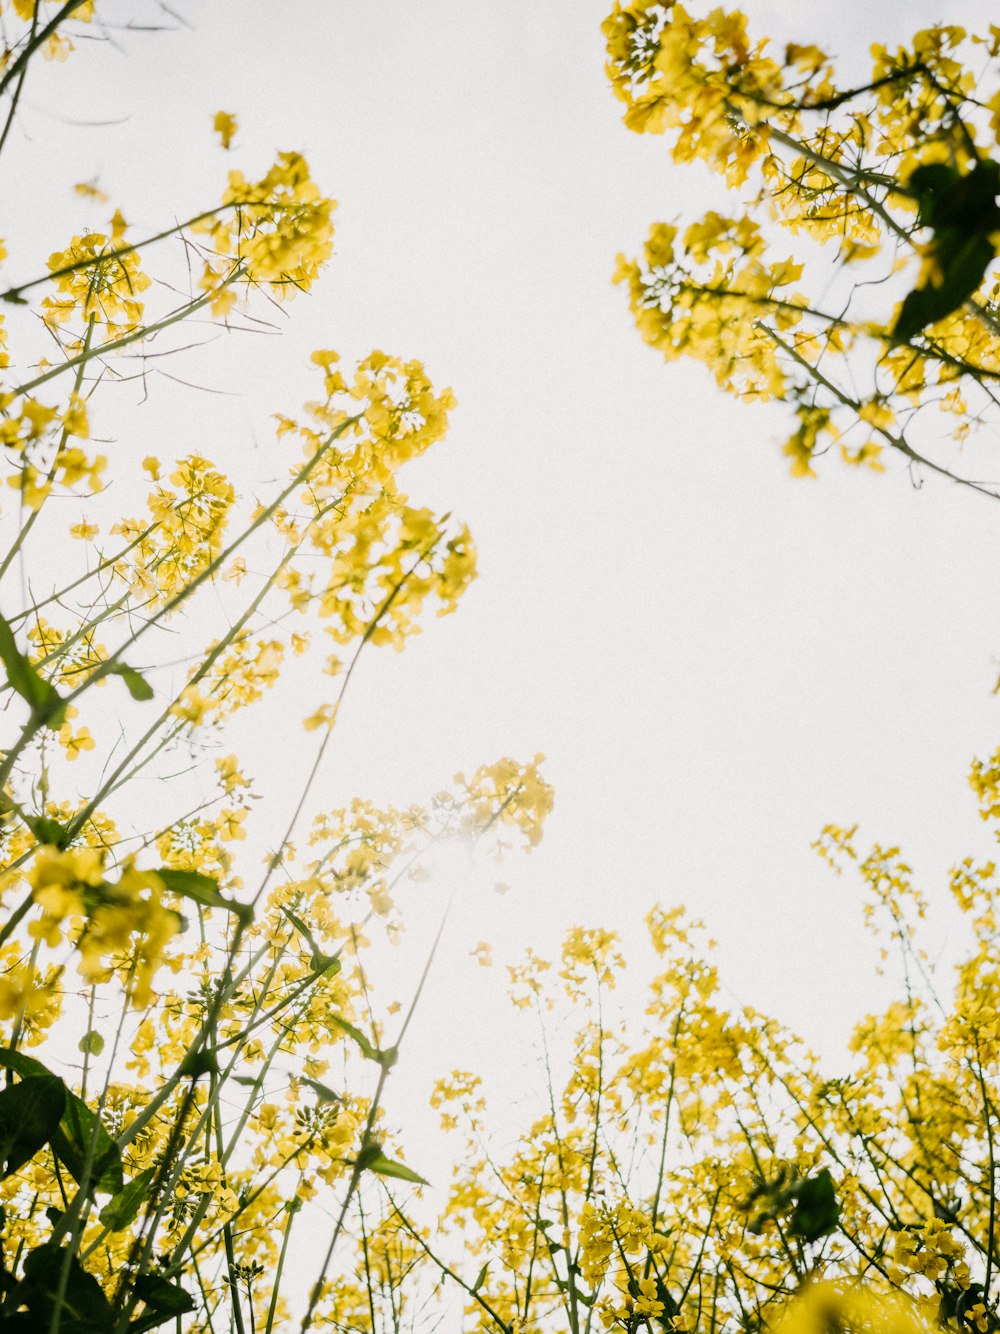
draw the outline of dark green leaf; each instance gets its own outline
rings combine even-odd
[[[69,832],[67,828],[57,820],[47,817],[28,817],[27,822],[29,827],[36,840],[41,844],[51,845],[60,848],[65,848],[68,842]]]
[[[979,160],[964,176],[956,167],[941,163],[925,164],[917,167],[910,176],[908,183],[918,202],[918,224],[938,232],[953,230],[967,236],[977,233],[984,234],[995,230],[1000,216],[996,201],[1000,188],[1000,165],[990,160]]]
[[[181,1316],[195,1309],[195,1301],[183,1288],[157,1274],[144,1273],[135,1280],[135,1291],[145,1304],[146,1310],[128,1326],[129,1334],[140,1334],[167,1321]]]
[[[0,1091],[0,1177],[10,1176],[33,1157],[56,1133],[66,1105],[67,1091],[61,1080],[47,1072],[28,1076]]]
[[[99,1216],[100,1222],[112,1232],[121,1231],[130,1225],[138,1215],[149,1194],[151,1184],[155,1175],[156,1167],[147,1167],[114,1195],[101,1211]]]
[[[132,698],[137,701],[145,702],[153,699],[154,695],[152,688],[141,674],[135,669],[124,663],[118,662],[107,669],[106,675],[115,675],[120,677],[124,682]]]
[[[956,168],[942,163],[926,164],[915,169],[907,183],[918,202],[918,224],[934,231],[926,252],[929,263],[922,274],[921,285],[906,296],[891,333],[893,343],[905,343],[927,326],[958,310],[976,292],[997,250],[990,238],[1000,227],[1000,208],[995,200],[1000,189],[1000,165],[984,159],[963,176]]]
[[[0,1048],[0,1067],[8,1068],[25,1077],[32,1075],[51,1075],[52,1073],[43,1063],[18,1051],[12,1049]]]
[[[114,1195],[122,1186],[122,1168],[118,1148],[94,1113],[79,1096],[66,1089],[59,1080],[65,1094],[65,1106],[60,1123],[52,1138],[52,1148],[79,1185],[90,1144],[91,1136],[95,1137],[89,1180],[91,1190],[98,1189]],[[0,1048],[0,1067],[8,1067],[25,1078],[31,1076],[46,1076],[56,1078],[41,1062],[18,1051]]]
[[[213,877],[194,871],[163,867],[159,867],[155,872],[160,878],[169,892],[177,894],[203,906],[222,908],[233,913],[246,923],[253,920],[253,908],[248,904],[237,903],[226,897],[220,892],[217,881]]]
[[[795,1205],[789,1228],[790,1233],[807,1242],[815,1241],[833,1231],[838,1223],[840,1212],[832,1179],[827,1169],[823,1169],[814,1176],[800,1182],[795,1191]]]
[[[123,1173],[120,1151],[95,1112],[79,1097],[71,1093],[67,1095],[66,1107],[60,1124],[52,1139],[52,1148],[79,1186],[86,1180],[88,1196],[99,1191],[115,1196],[123,1187]]]
[[[946,317],[958,309],[975,293],[995,255],[995,248],[985,235],[976,235],[969,237],[944,233],[932,244],[940,281],[912,290],[905,299],[892,331],[892,340],[897,343],[907,342],[924,328]]]
[[[940,162],[921,165],[914,169],[907,184],[918,203],[918,226],[935,228],[939,226],[946,206],[945,201],[953,195],[961,179],[958,168],[945,163]]]
[[[178,1072],[181,1076],[195,1080],[206,1074],[218,1074],[220,1069],[214,1051],[201,1049],[185,1056],[180,1065]]]
[[[0,614],[0,660],[7,671],[8,685],[30,705],[33,722],[55,729],[61,727],[65,717],[65,705],[54,686],[40,675],[30,661],[17,647],[11,625]]]
[[[29,1253],[24,1262],[24,1280],[9,1300],[27,1307],[34,1323],[33,1328],[40,1331],[54,1326],[62,1334],[110,1334],[115,1324],[114,1313],[98,1281],[83,1269],[77,1257],[66,1249],[48,1244]]]

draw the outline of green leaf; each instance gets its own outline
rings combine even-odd
[[[195,1310],[195,1303],[191,1296],[180,1286],[155,1273],[144,1273],[135,1280],[135,1291],[145,1304],[146,1310],[128,1326],[129,1334],[138,1334]]]
[[[933,244],[932,251],[940,281],[912,290],[904,300],[891,335],[894,343],[906,343],[927,326],[943,319],[958,309],[975,293],[996,253],[993,245],[985,235],[962,236],[950,230],[939,234]]]
[[[239,903],[226,897],[220,892],[217,881],[212,877],[199,872],[165,867],[159,867],[155,872],[163,882],[168,891],[186,898],[204,907],[221,908],[233,913],[246,923],[253,921],[253,909],[251,905]]]
[[[67,846],[69,835],[68,829],[58,821],[49,817],[28,817],[27,824],[38,843],[63,848]]]
[[[891,333],[893,343],[906,343],[921,330],[959,309],[977,290],[997,251],[990,238],[1000,227],[1000,210],[996,198],[1000,188],[1000,164],[982,159],[964,176],[955,168],[944,163],[925,164],[915,169],[907,185],[918,201],[918,224],[934,231],[926,252],[929,264],[923,271],[920,285],[906,296]]]
[[[100,1223],[114,1233],[123,1230],[135,1220],[149,1195],[150,1187],[156,1172],[156,1167],[148,1167],[123,1186],[102,1209],[99,1215]]]
[[[304,1076],[300,1076],[301,1082],[309,1086],[316,1094],[321,1103],[339,1103],[343,1101],[342,1097],[333,1090],[320,1082]]]
[[[4,617],[0,614],[0,660],[7,671],[8,685],[30,705],[32,722],[55,729],[61,727],[65,717],[65,704],[52,684],[41,676],[29,660],[17,647],[11,626]]]
[[[307,942],[311,951],[311,965],[316,972],[326,972],[332,969],[334,974],[340,971],[340,960],[335,956],[328,955],[320,949],[310,929],[302,919],[286,907],[282,906],[281,910],[291,923],[295,929]]]
[[[46,1072],[27,1076],[0,1091],[0,1177],[9,1177],[33,1157],[56,1133],[66,1105],[67,1090],[61,1080]]]
[[[398,1049],[394,1047],[383,1049],[376,1048],[362,1032],[339,1015],[329,1015],[328,1018],[354,1041],[366,1058],[375,1062],[388,1072],[398,1061]]]
[[[216,1075],[220,1072],[218,1062],[213,1050],[200,1049],[185,1056],[178,1067],[178,1072],[181,1076],[195,1080],[205,1075]]]
[[[918,226],[934,228],[942,224],[942,217],[946,208],[945,201],[953,195],[961,179],[958,169],[945,162],[923,164],[914,169],[907,183],[918,204]]]
[[[48,1243],[28,1253],[24,1261],[24,1277],[7,1300],[6,1307],[27,1306],[27,1313],[16,1316],[13,1329],[42,1330],[53,1326],[61,1332],[66,1330],[76,1334],[95,1334],[113,1329],[113,1313],[105,1295],[94,1277],[83,1270],[76,1256],[69,1249]],[[6,1319],[2,1328],[7,1329]]]
[[[92,1195],[96,1190],[115,1196],[123,1188],[123,1172],[120,1151],[96,1113],[79,1096],[69,1093],[61,1123],[52,1138],[52,1149],[79,1185],[87,1181],[87,1194]]]
[[[114,1313],[100,1285],[94,1277],[83,1269],[75,1254],[49,1243],[29,1253],[24,1262],[24,1279],[9,1301],[27,1306],[34,1325],[25,1324],[25,1328],[44,1330],[54,1326],[62,1334],[110,1334],[115,1324]]]
[[[113,1195],[122,1188],[123,1181],[120,1154],[117,1146],[95,1114],[79,1096],[73,1093],[59,1080],[65,1094],[65,1107],[58,1127],[52,1138],[52,1148],[79,1185],[90,1146],[91,1136],[95,1136],[89,1181],[89,1194],[96,1188]],[[6,1067],[21,1075],[23,1079],[33,1076],[44,1076],[57,1079],[41,1062],[18,1051],[0,1048],[0,1067]]]
[[[81,1039],[78,1045],[78,1050],[85,1055],[100,1056],[105,1046],[105,1040],[103,1036],[95,1030],[89,1030]]]
[[[822,1169],[819,1173],[800,1182],[795,1189],[795,1205],[789,1227],[790,1234],[808,1242],[813,1242],[835,1230],[839,1220],[840,1210],[831,1176],[827,1169]]]
[[[331,1014],[326,1017],[348,1035],[356,1044],[366,1058],[379,1063],[380,1053],[361,1031],[340,1016]]]
[[[487,1276],[489,1265],[489,1260],[482,1267],[475,1281],[470,1290],[473,1295],[479,1292],[483,1285]]]
[[[378,1144],[370,1144],[358,1156],[357,1164],[361,1169],[370,1171],[379,1176],[388,1177],[422,1185],[430,1184],[412,1169],[385,1156]]]
[[[116,675],[123,680],[132,698],[137,701],[144,702],[154,699],[154,691],[139,671],[119,661],[106,670],[106,675]]]

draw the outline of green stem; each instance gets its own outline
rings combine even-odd
[[[72,15],[74,11],[82,7],[86,0],[67,0],[61,8],[43,28],[34,31],[22,50],[7,69],[0,81],[0,97],[5,92],[15,78],[19,77],[22,69],[34,53],[56,30],[63,21]]]

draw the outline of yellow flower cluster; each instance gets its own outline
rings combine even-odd
[[[910,1275],[919,1275],[933,1283],[940,1281],[951,1269],[957,1282],[966,1287],[971,1280],[968,1267],[964,1262],[966,1245],[954,1236],[950,1225],[939,1219],[931,1219],[921,1224],[896,1231],[892,1247],[892,1261],[887,1274],[893,1282],[900,1285],[906,1283]]]
[[[994,870],[968,862],[953,873],[956,899],[973,921],[975,949],[959,971],[953,1004],[942,1018],[936,996],[909,995],[859,1024],[851,1044],[853,1072],[831,1080],[792,1034],[752,1009],[728,1010],[702,928],[678,908],[656,907],[649,916],[650,939],[666,969],[649,986],[648,1029],[637,1038],[623,1030],[606,994],[626,965],[609,931],[576,928],[566,936],[561,973],[529,951],[524,965],[510,968],[515,1003],[531,1000],[542,1023],[557,990],[576,1030],[563,1060],[557,1059],[551,1032],[543,1045],[549,1110],[510,1145],[490,1141],[491,1112],[476,1075],[458,1071],[438,1082],[432,1100],[447,1130],[464,1132],[467,1141],[438,1234],[460,1244],[451,1272],[464,1273],[460,1254],[472,1252],[483,1273],[475,1292],[482,1328],[573,1328],[588,1315],[607,1329],[735,1327],[751,1308],[759,1327],[794,1334],[837,1328],[923,1334],[957,1310],[957,1328],[988,1330],[996,1317],[975,1286],[991,1248],[990,1129],[1000,1062],[1000,974],[991,924]],[[857,853],[856,830],[828,826],[818,845],[823,854],[854,865],[881,912],[873,922],[912,965],[923,900],[896,849]]]
[[[75,441],[86,440],[90,433],[86,402],[73,392],[64,406],[49,406],[28,395],[20,397],[12,393],[0,392],[0,441],[14,470],[7,478],[7,484],[20,492],[23,504],[30,509],[38,510],[55,485],[71,491],[84,481],[92,493],[100,489],[107,458],[103,455],[89,456]]]
[[[799,427],[784,446],[795,476],[814,476],[814,460],[833,446],[845,462],[881,471],[884,449],[950,473],[924,432],[910,430],[917,409],[931,405],[951,419],[951,434],[961,442],[975,421],[994,415],[989,386],[1000,370],[996,339],[998,286],[988,278],[978,294],[964,290],[952,242],[935,234],[920,204],[917,169],[936,165],[951,174],[955,191],[966,190],[1000,134],[1000,89],[984,87],[975,64],[987,39],[948,24],[922,30],[895,52],[875,46],[871,79],[846,88],[819,47],[790,43],[780,59],[751,37],[743,13],[719,7],[698,17],[673,0],[617,0],[604,25],[612,86],[624,105],[629,129],[666,135],[675,162],[703,161],[735,188],[752,181],[756,189],[733,218],[711,211],[680,234],[673,223],[653,226],[640,263],[619,257],[616,280],[625,284],[638,330],[670,360],[689,355],[706,364],[722,388],[741,397],[783,399],[799,416]],[[912,336],[894,334],[902,311],[902,270],[917,293],[955,283],[955,302],[927,305],[928,317]],[[835,269],[810,246],[793,256],[771,254],[789,233],[835,249]],[[984,273],[997,242],[992,233],[978,243]],[[859,262],[871,267],[869,282],[858,285],[849,268]],[[964,376],[971,388],[960,393],[955,383]],[[806,290],[788,289],[805,274]],[[871,289],[887,293],[875,303]]]
[[[449,390],[436,395],[419,361],[403,362],[376,351],[360,362],[349,385],[337,369],[337,353],[318,351],[312,361],[322,369],[325,399],[307,405],[308,424],[279,416],[278,437],[298,437],[307,460],[316,460],[303,495],[305,514],[297,519],[282,510],[274,519],[282,535],[324,556],[329,566],[324,581],[290,563],[275,580],[299,612],[314,606],[334,644],[345,645],[358,640],[401,648],[408,637],[419,630],[418,616],[428,599],[437,600],[439,616],[450,612],[475,575],[475,552],[467,527],[454,528],[425,509],[412,508],[396,482],[398,468],[420,455],[444,434],[454,399]],[[330,720],[333,714],[323,712],[312,721],[314,726]]]
[[[831,1329],[848,1329],[861,1334],[928,1334],[938,1327],[933,1309],[927,1304],[918,1303],[895,1294],[881,1293],[869,1285],[827,1281],[815,1281],[805,1284],[801,1290],[784,1308],[775,1326],[777,1334],[820,1334]]]
[[[369,801],[354,799],[351,805],[316,817],[309,838],[310,847],[323,849],[310,870],[321,897],[328,895],[330,890],[339,895],[349,895],[363,889],[374,914],[383,918],[391,917],[394,907],[391,884],[395,878],[393,868],[416,846],[414,836],[429,827],[429,815],[424,809],[413,806],[404,811],[377,807]],[[328,911],[317,903],[312,911]]]
[[[460,794],[460,801],[467,811],[466,824],[468,832],[474,834],[498,824],[518,832],[529,849],[538,845],[542,839],[544,821],[554,806],[554,789],[541,775],[540,767],[545,757],[539,752],[527,766],[507,757],[490,764],[481,766],[467,779],[463,773],[456,774],[455,781]]]
[[[237,298],[230,285],[241,282],[247,289],[261,285],[281,299],[309,289],[333,251],[335,201],[325,197],[311,177],[306,159],[296,152],[282,152],[264,177],[252,182],[241,171],[231,170],[219,212],[194,224],[192,230],[209,238],[213,255],[206,260],[200,286],[212,296],[212,314],[226,315]],[[233,126],[216,118],[216,126],[227,148]]]
[[[684,235],[683,252],[689,262],[675,256],[676,229],[663,223],[653,227],[646,243],[644,266],[619,258],[614,280],[627,286],[631,307],[641,336],[670,360],[690,355],[706,363],[721,387],[744,398],[762,400],[783,395],[787,386],[776,345],[759,323],[764,316],[774,316],[778,328],[785,330],[799,323],[808,310],[803,297],[780,290],[800,276],[803,267],[786,260],[767,266],[761,260],[765,243],[756,224],[746,219],[737,221],[711,214],[700,224],[693,224]]]
[[[86,323],[92,321],[103,330],[107,342],[132,332],[141,325],[144,307],[141,296],[151,285],[151,278],[141,270],[138,251],[132,250],[122,252],[109,235],[98,231],[75,236],[66,250],[54,252],[49,258],[48,265],[58,296],[44,298],[40,306],[46,321],[53,329],[66,324],[76,315]]]
[[[154,606],[179,596],[219,554],[234,496],[232,484],[204,457],[192,454],[179,461],[169,478],[170,488],[159,481],[159,462],[147,458],[146,463],[156,485],[148,500],[148,519],[121,519],[111,530],[129,543],[127,555],[115,564],[115,573],[124,581],[141,605]]]
[[[162,904],[164,885],[156,873],[139,871],[132,863],[126,863],[113,883],[104,878],[104,855],[97,848],[82,847],[65,850],[44,847],[36,856],[29,879],[33,898],[42,911],[28,926],[30,936],[55,950],[69,931],[78,956],[78,972],[89,983],[106,982],[117,973],[123,978],[133,1006],[144,1010],[153,1000],[152,980],[164,957],[165,947],[181,926],[178,914]]]
[[[132,451],[146,507],[79,495],[100,490],[103,461],[87,444],[115,351],[167,333],[204,308],[225,319],[238,297],[309,290],[332,251],[334,203],[318,189],[301,154],[283,152],[260,180],[232,172],[220,206],[134,243],[121,209],[50,256],[47,272],[5,290],[6,309],[43,321],[62,354],[15,381],[0,320],[0,445],[21,503],[8,557],[30,573],[52,534],[43,502],[58,490],[75,492],[73,562],[43,590],[22,579],[32,599],[0,620],[6,686],[26,720],[2,751],[0,986],[5,1124],[22,1101],[40,1109],[28,1160],[0,1173],[4,1264],[18,1276],[4,1287],[4,1311],[26,1326],[57,1300],[29,1272],[58,1246],[68,1261],[66,1303],[82,1300],[99,1324],[150,1325],[174,1315],[193,1330],[234,1319],[239,1327],[279,1329],[293,1318],[279,1280],[295,1218],[308,1210],[310,1224],[342,1209],[337,1261],[359,1235],[343,1281],[321,1275],[314,1321],[361,1325],[375,1310],[398,1322],[423,1241],[401,1221],[385,1218],[366,1231],[369,1184],[383,1176],[416,1182],[379,1108],[401,1000],[377,1009],[364,967],[367,934],[400,932],[396,887],[428,878],[436,847],[447,838],[537,844],[552,797],[538,766],[502,759],[423,807],[386,808],[358,800],[307,823],[310,779],[292,824],[250,823],[256,792],[236,757],[216,748],[232,715],[273,688],[291,656],[327,643],[326,673],[342,678],[306,724],[329,728],[360,651],[368,644],[402,647],[429,609],[448,614],[476,574],[469,530],[407,498],[399,473],[445,435],[455,396],[435,389],[421,363],[372,352],[348,372],[327,349],[311,358],[321,386],[297,420],[279,418],[277,484],[245,498],[201,452],[165,462]],[[0,65],[6,93],[35,51],[59,59],[71,48],[72,17],[90,17],[90,3],[44,6],[0,0],[7,43]],[[172,237],[204,263],[177,305],[148,262],[150,249]],[[88,729],[87,691],[104,684],[121,727]],[[213,124],[226,150],[237,140],[236,117],[220,111]],[[95,180],[76,184],[70,198],[111,206]],[[58,785],[76,779],[88,793],[71,802],[54,798]],[[149,799],[132,801],[136,781]]]

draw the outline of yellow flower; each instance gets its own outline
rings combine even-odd
[[[76,183],[73,188],[76,194],[91,201],[98,202],[107,202],[108,197],[103,191],[98,188],[94,182]]]
[[[245,840],[246,833],[242,826],[247,816],[247,808],[238,808],[236,809],[225,809],[220,813],[218,824],[219,837],[224,841]]]
[[[125,240],[125,233],[129,225],[120,210],[121,209],[117,209],[110,220],[110,233],[111,243],[113,247],[117,248],[123,245]]]
[[[194,726],[199,725],[204,719],[211,706],[211,702],[204,697],[195,683],[190,683],[183,690],[175,703],[170,706],[170,711],[173,715]]]
[[[322,705],[311,715],[304,720],[303,725],[307,731],[317,730],[321,727],[331,727],[337,713],[334,705]]]
[[[470,952],[470,956],[476,958],[482,967],[491,967],[493,963],[491,945],[486,941],[480,941]]]
[[[232,139],[238,128],[237,118],[233,115],[224,111],[220,111],[215,114],[213,122],[213,130],[219,134],[223,148],[228,150]]]
[[[66,725],[58,732],[58,738],[66,753],[66,759],[73,762],[82,752],[94,749],[96,744],[88,730],[85,726],[75,733]]]

